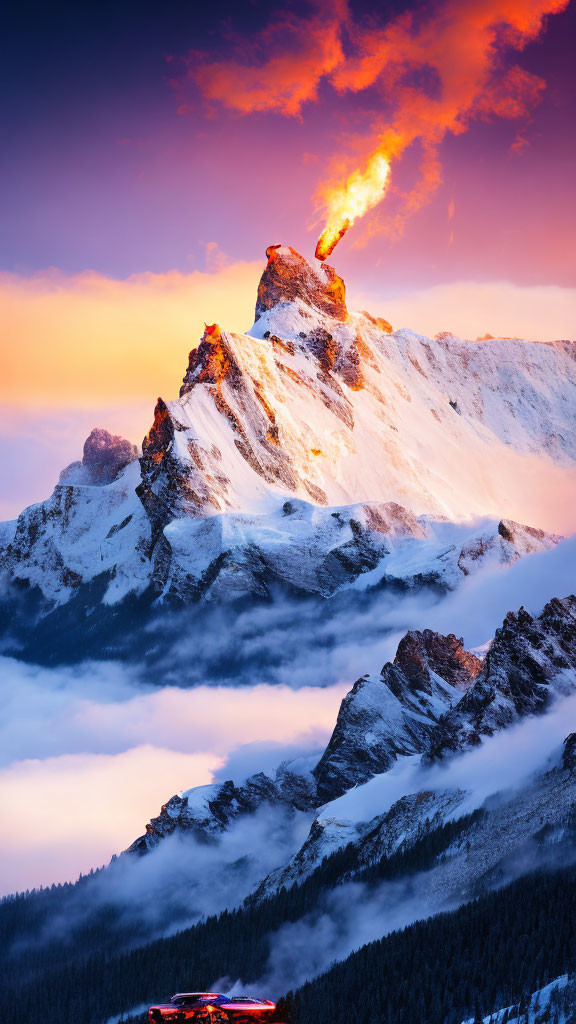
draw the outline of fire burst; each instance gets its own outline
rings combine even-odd
[[[326,225],[318,240],[315,252],[316,258],[323,261],[329,256],[348,229],[356,220],[381,201],[385,191],[390,169],[389,161],[378,151],[369,160],[364,171],[356,170],[348,178],[343,186],[329,191],[327,197],[328,216]]]

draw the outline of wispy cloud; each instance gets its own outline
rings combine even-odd
[[[399,294],[352,293],[349,300],[355,305],[387,317],[396,329],[405,327],[429,337],[446,330],[460,337],[473,340],[486,335],[544,341],[574,338],[576,310],[576,289],[551,285],[522,286],[506,281],[487,281],[479,282],[462,280],[414,290],[406,290]]]
[[[74,670],[39,669],[0,658],[2,722],[0,729],[0,812],[12,823],[0,856],[0,872],[3,892],[75,878],[78,873],[106,862],[143,832],[145,824],[175,792],[233,776],[236,781],[263,767],[271,769],[283,759],[322,748],[328,739],[343,691],[341,685],[327,690],[263,686],[241,689],[199,687],[193,690],[147,687],[139,684],[133,671],[114,664],[87,664]]]

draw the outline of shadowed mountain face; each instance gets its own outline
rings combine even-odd
[[[139,462],[130,443],[97,428],[86,442],[83,460],[64,471],[51,497],[0,528],[4,602],[17,633],[20,603],[42,615],[51,609],[54,638],[75,618],[62,612],[68,606],[120,619],[133,603],[269,599],[275,587],[294,595],[329,596],[352,587],[360,591],[390,586],[454,588],[469,574],[486,565],[510,565],[520,557],[553,546],[558,537],[502,517],[502,500],[525,478],[530,459],[543,458],[551,471],[573,472],[576,430],[570,411],[576,403],[576,364],[565,347],[505,340],[472,343],[449,337],[434,341],[405,330],[394,332],[384,319],[347,310],[344,283],[327,264],[312,267],[290,247],[271,246],[258,292],[255,324],[248,334],[236,334],[212,324],[191,354],[178,400],[159,399]]]

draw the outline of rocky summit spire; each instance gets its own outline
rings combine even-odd
[[[272,245],[266,251],[268,262],[259,284],[255,315],[256,322],[264,312],[279,304],[299,300],[333,318],[345,322],[349,319],[345,301],[345,283],[328,264],[318,264],[318,270],[309,265],[301,255],[290,247],[279,245]]]
[[[193,349],[189,355],[189,362],[180,391],[180,397],[189,392],[195,384],[202,383],[218,385],[225,379],[238,380],[240,372],[235,362],[233,354],[218,324],[205,325],[204,334],[197,348]]]

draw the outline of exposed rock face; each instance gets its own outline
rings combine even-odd
[[[429,691],[433,684],[433,674],[439,676],[453,687],[464,690],[470,687],[478,675],[482,667],[482,661],[463,647],[463,639],[451,634],[445,636],[428,629],[422,631],[409,631],[400,642],[394,662],[414,688]]]
[[[564,743],[563,756],[562,762],[564,770],[574,774],[576,773],[576,733],[571,733],[566,739]]]
[[[389,769],[398,757],[421,752],[426,749],[440,719],[461,696],[461,691],[472,684],[480,668],[480,662],[469,652],[464,651],[462,644],[454,635],[446,636],[427,630],[409,632],[401,642],[394,663],[387,663],[378,677],[364,677],[357,682],[342,703],[334,732],[324,754],[314,770],[320,802],[333,800],[353,786],[362,784],[373,776]]]
[[[550,535],[539,529],[517,523],[511,520],[500,520],[496,532],[492,531],[478,536],[469,544],[464,546],[459,556],[458,564],[463,573],[467,575],[475,570],[480,562],[495,559],[502,564],[510,564],[508,557],[512,550],[523,555],[534,553],[542,549],[542,544],[551,538],[556,542],[562,538],[555,535]],[[513,561],[517,560],[515,555]]]
[[[393,327],[388,321],[381,317],[372,316],[369,312],[363,310],[361,313],[362,317],[379,330],[389,334],[393,333]]]
[[[390,768],[399,755],[421,753],[431,760],[461,751],[526,716],[543,712],[555,697],[576,692],[576,597],[551,600],[536,619],[523,609],[507,615],[483,663],[452,634],[445,636],[429,630],[408,632],[400,643],[393,663],[387,663],[378,677],[367,676],[357,681],[342,703],[334,732],[323,755],[314,770],[320,803],[334,799],[353,787]],[[564,758],[571,758],[572,740],[568,740]]]
[[[191,834],[197,840],[208,843],[216,841],[218,834],[241,815],[251,813],[264,803],[278,803],[278,793],[272,781],[261,772],[252,778],[242,787],[236,787],[231,780],[220,784],[201,787],[192,791],[192,800],[185,796],[173,796],[161,809],[160,815],[152,820],[146,827],[146,834],[135,842],[127,851],[142,853],[156,845],[159,841],[177,831]]]
[[[175,832],[190,834],[198,841],[208,843],[215,842],[220,834],[240,818],[256,811],[264,806],[281,806],[289,811],[309,810],[315,806],[314,783],[305,764],[301,766],[295,763],[281,765],[273,778],[261,772],[250,777],[241,786],[237,786],[231,781],[196,788],[180,796],[173,796],[162,808],[159,816],[152,819],[146,827],[146,833],[140,837],[128,848],[127,853],[143,854],[155,847],[160,841]]]
[[[312,268],[303,257],[290,247],[275,245],[267,248],[266,253],[268,263],[260,281],[256,306],[256,321],[266,311],[279,304],[301,300],[330,317],[343,321],[349,319],[345,301],[345,284],[330,265],[322,264],[318,271]]]
[[[428,629],[408,632],[399,644],[393,664],[387,662],[378,678],[368,676],[358,680],[342,703],[333,735],[314,772],[320,801],[332,800],[349,789],[388,769],[399,756],[423,752],[434,735],[440,720],[473,684],[482,667],[482,661],[463,648],[463,641],[452,634],[445,636]]]
[[[240,382],[241,372],[236,362],[232,351],[218,324],[207,326],[198,347],[190,352],[189,359],[189,364],[180,389],[180,398],[190,391],[195,384],[203,383],[215,385],[220,385],[225,379],[229,379],[233,386]]]

